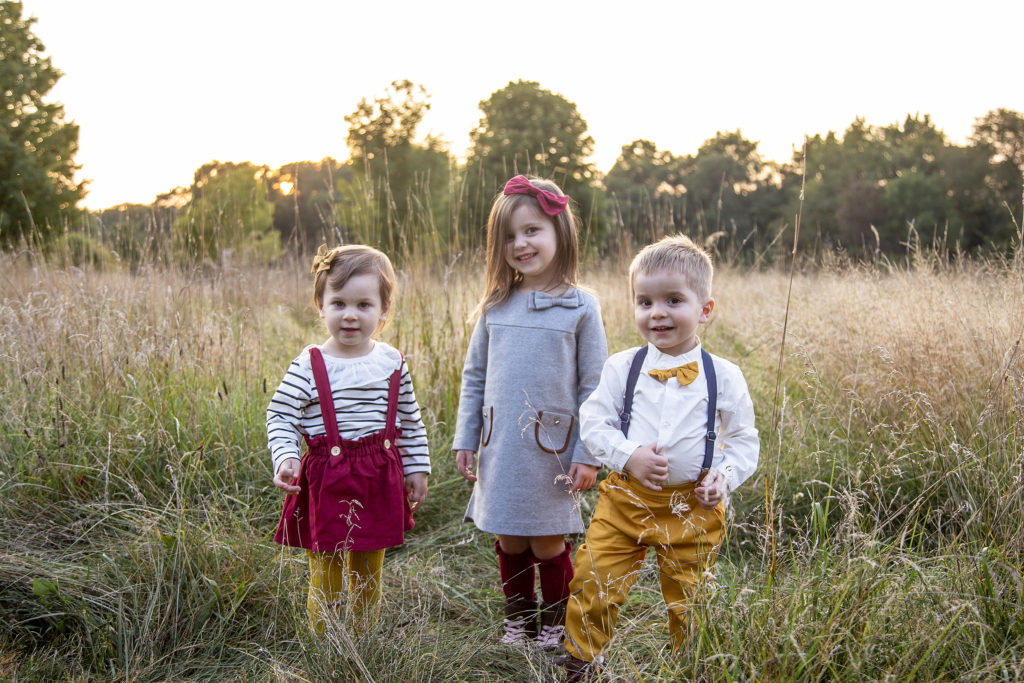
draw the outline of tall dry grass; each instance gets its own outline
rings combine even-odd
[[[456,474],[449,451],[471,310],[481,289],[480,259],[403,259],[396,315],[383,334],[409,358],[434,455],[430,497],[406,546],[387,553],[384,620],[379,631],[356,638],[342,620],[318,640],[304,628],[304,558],[270,542],[282,499],[271,485],[263,419],[269,394],[300,347],[324,337],[309,301],[310,284],[305,261],[238,269],[144,269],[137,273],[64,269],[5,255],[0,268],[0,612],[0,677],[9,679],[118,680],[552,680],[558,673],[548,656],[498,645],[501,605],[491,541],[460,520],[470,489]],[[620,621],[606,673],[611,680],[861,680],[1018,680],[1024,677],[1024,583],[1021,579],[1024,506],[1024,359],[1024,273],[1018,263],[921,259],[901,267],[827,266],[796,274],[781,375],[777,371],[788,285],[786,273],[720,268],[715,278],[716,314],[701,336],[709,349],[741,364],[753,394],[762,438],[762,465],[734,497],[727,547],[695,608],[696,624],[685,652],[668,653],[655,571],[647,566]],[[637,344],[625,284],[625,260],[586,264],[584,282],[600,296],[611,351]],[[587,493],[582,507],[588,515],[595,498]]]

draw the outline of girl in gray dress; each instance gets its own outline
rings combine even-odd
[[[565,603],[573,571],[570,546],[563,535],[584,531],[575,494],[593,487],[599,463],[578,439],[578,407],[597,386],[608,351],[597,298],[577,288],[578,262],[577,224],[568,199],[553,181],[517,176],[509,180],[491,208],[487,231],[486,290],[474,313],[476,322],[464,366],[457,427],[453,446],[460,474],[475,484],[465,517],[481,530],[497,535],[495,546],[506,603],[503,643],[525,643],[533,639],[544,649],[556,649],[562,640]],[[535,589],[535,567],[540,579],[542,601],[538,615]]]

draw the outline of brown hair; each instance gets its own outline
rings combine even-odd
[[[501,190],[494,199],[487,224],[486,273],[485,293],[473,312],[472,317],[476,318],[508,298],[515,287],[521,283],[522,275],[508,264],[505,258],[505,236],[509,229],[512,213],[523,204],[530,203],[541,211],[537,198],[524,194],[505,195]],[[573,212],[571,199],[562,212],[550,217],[555,227],[556,239],[556,250],[553,265],[556,270],[557,279],[571,285],[576,285],[579,277],[578,264],[578,220]],[[529,178],[530,184],[561,196],[566,196],[555,182],[547,179]]]
[[[367,274],[376,275],[378,279],[382,310],[389,310],[396,288],[396,275],[390,260],[383,252],[365,245],[343,245],[335,248],[318,254],[313,263],[314,274],[314,302],[318,310],[322,307],[324,293],[328,282],[333,290],[341,289],[352,276]]]
[[[688,285],[700,297],[706,300],[711,298],[711,290],[713,275],[713,266],[710,254],[687,236],[680,234],[672,236],[668,236],[643,248],[632,261],[629,270],[630,291],[632,296],[636,273],[648,274],[661,270],[670,270],[684,275]]]

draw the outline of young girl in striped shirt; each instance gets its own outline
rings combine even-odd
[[[330,336],[323,344],[308,346],[292,361],[267,410],[268,440],[274,463],[274,484],[287,493],[275,542],[306,549],[311,569],[307,605],[311,628],[321,634],[344,592],[347,566],[349,611],[356,632],[374,623],[380,611],[382,567],[385,549],[404,543],[404,532],[413,526],[412,512],[425,501],[430,467],[427,440],[408,368],[400,351],[372,337],[383,327],[393,302],[396,278],[388,256],[368,246],[348,245],[329,250],[323,244],[313,262],[314,302]],[[300,437],[308,446],[300,461]]]

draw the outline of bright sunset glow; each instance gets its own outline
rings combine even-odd
[[[460,158],[479,119],[478,103],[513,80],[529,79],[575,103],[595,141],[594,161],[600,173],[608,172],[624,144],[644,138],[677,155],[690,154],[717,132],[740,129],[765,158],[788,162],[806,135],[844,131],[858,115],[879,126],[901,121],[909,114],[928,114],[953,142],[964,144],[975,119],[998,107],[1024,111],[1024,90],[1013,85],[1020,61],[1017,42],[1000,35],[1005,27],[1024,25],[1024,3],[990,0],[969,3],[937,2],[738,2],[723,4],[656,1],[623,5],[574,1],[545,4],[542,27],[536,10],[458,1],[424,4],[400,0],[386,5],[299,0],[290,4],[178,1],[172,7],[126,0],[25,0],[25,14],[39,18],[33,29],[56,66],[65,74],[51,93],[80,128],[79,177],[91,179],[85,206],[99,208],[122,202],[150,203],[158,193],[190,184],[196,168],[212,160],[265,164],[274,168],[293,161],[347,158],[345,118],[361,99],[378,97],[393,80],[406,78],[425,87],[433,102],[418,132],[440,136]],[[533,50],[540,32],[561,36]]]

